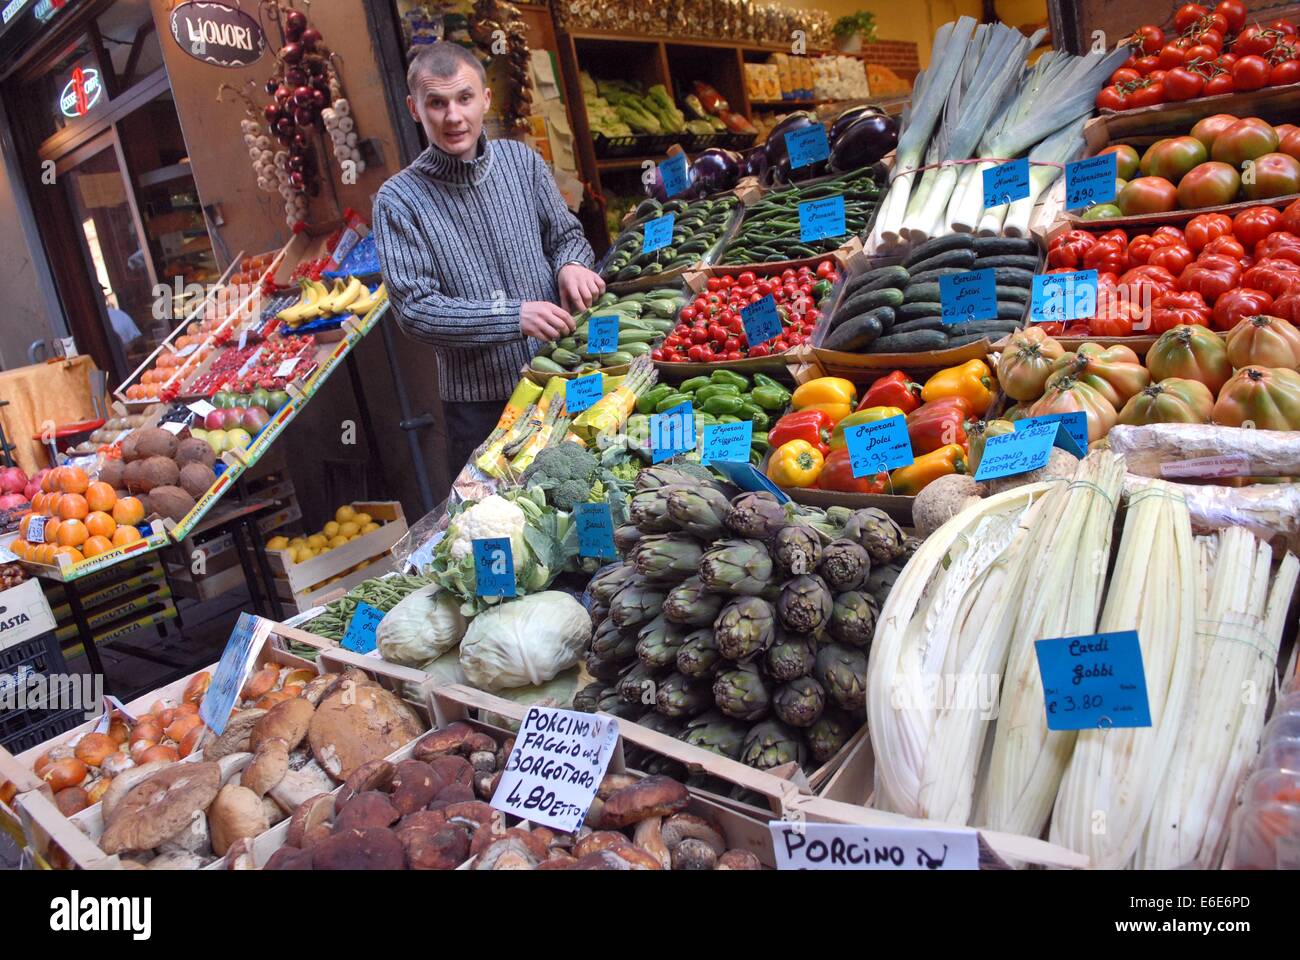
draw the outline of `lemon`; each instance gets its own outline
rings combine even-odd
[[[289,547],[301,547],[307,545],[307,538],[300,536],[289,539]]]
[[[350,539],[360,532],[361,526],[354,521],[348,521],[338,525],[337,533]]]
[[[329,547],[334,548],[342,546],[348,542],[348,538],[341,535],[334,535],[329,541]]]
[[[266,542],[266,549],[273,550],[283,550],[288,548],[290,544],[288,538],[283,536],[275,536]]]
[[[307,538],[307,545],[315,549],[318,549],[326,545],[328,541],[327,537],[321,534],[314,534]]]
[[[368,523],[372,522],[373,518],[369,514],[362,512],[358,512],[350,519],[360,527]]]
[[[340,531],[340,523],[331,520],[330,522],[326,523],[322,531],[327,538],[332,538],[338,535]]]
[[[372,521],[372,522],[367,523],[361,528],[360,533],[363,534],[368,534],[380,529],[380,525]]]
[[[357,512],[351,505],[345,505],[338,508],[335,515],[335,520],[340,523],[354,520]]]

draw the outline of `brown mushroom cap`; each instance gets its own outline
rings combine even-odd
[[[560,852],[553,852],[549,859],[538,865],[537,870],[568,870],[578,863],[578,860],[566,853]]]
[[[300,697],[314,706],[319,704],[322,700],[332,692],[336,685],[342,681],[342,675],[334,673],[327,673],[314,678],[306,684]]]
[[[308,830],[320,824],[327,823],[334,814],[335,800],[329,793],[320,793],[305,801],[296,808],[290,819],[286,835],[286,842],[291,846],[300,847],[304,845],[303,840]]]
[[[241,784],[260,797],[264,796],[282,780],[289,770],[289,752],[286,742],[278,738],[272,738],[261,741],[247,768],[243,771]]]
[[[682,841],[673,848],[672,855],[672,870],[713,870],[718,861],[718,855],[706,841],[689,838]]]
[[[666,816],[684,809],[689,801],[689,792],[685,786],[665,776],[655,775],[643,779],[635,784],[616,791],[606,798],[602,814],[602,824],[607,827],[623,827],[652,816]]]
[[[110,854],[124,851],[152,849],[188,825],[194,812],[208,807],[220,790],[220,771],[217,764],[209,762],[189,763],[170,764],[136,786],[120,801],[100,840],[100,848]]]
[[[296,749],[306,736],[315,710],[312,704],[301,698],[294,698],[283,701],[276,705],[259,720],[253,728],[250,737],[250,748],[255,752],[261,743],[269,739],[279,739],[284,741],[288,752]]]
[[[631,774],[619,773],[608,773],[602,779],[598,786],[596,796],[603,801],[607,799],[615,792],[640,783],[642,779]]]
[[[460,752],[475,732],[467,723],[457,721],[440,730],[433,731],[421,738],[415,746],[412,754],[415,759],[429,761],[436,756],[443,756]]]
[[[725,852],[718,860],[715,870],[762,870],[763,866],[756,854],[747,850],[732,849]]]
[[[593,852],[609,848],[622,843],[627,843],[627,838],[623,834],[613,831],[596,831],[578,840],[573,847],[573,855],[580,859]]]
[[[337,834],[351,830],[372,827],[388,827],[399,819],[399,813],[385,794],[375,791],[370,791],[356,795],[334,817],[333,833]]]
[[[393,831],[386,828],[368,827],[334,835],[311,848],[312,869],[321,870],[399,870],[405,868],[405,853],[402,845]]]
[[[474,769],[465,758],[457,756],[435,756],[427,762],[447,785],[458,784],[472,788],[474,776]]]
[[[686,839],[695,839],[707,842],[719,858],[727,849],[725,836],[717,825],[702,817],[688,813],[679,813],[668,818],[663,825],[662,832],[663,840],[670,850]]]
[[[208,810],[213,852],[220,856],[224,855],[237,839],[255,837],[269,828],[269,821],[260,796],[249,788],[232,784],[227,784],[220,789]]]
[[[410,708],[386,690],[372,683],[358,684],[344,680],[336,691],[321,701],[310,721],[308,737],[314,756],[331,776],[343,781],[358,767],[367,761],[384,757],[417,737],[421,731],[417,718]]]
[[[386,790],[392,781],[396,771],[395,765],[385,759],[376,759],[362,764],[348,777],[338,794],[338,808],[343,807],[354,795],[371,790]]]
[[[251,731],[254,727],[268,711],[254,708],[237,712],[230,717],[222,733],[210,742],[205,742],[203,749],[205,760],[217,760],[230,754],[249,751]]]
[[[313,870],[313,855],[311,851],[285,846],[275,851],[268,860],[263,870]]]
[[[536,856],[525,841],[517,835],[518,831],[512,831],[512,835],[498,838],[479,854],[474,866],[474,870],[519,869],[534,869],[543,859]]]
[[[404,826],[397,829],[396,834],[405,851],[409,868],[413,870],[453,870],[468,859],[470,843],[468,834],[463,828],[447,826],[431,829],[417,825]]]
[[[611,847],[607,850],[627,862],[635,870],[658,870],[665,869],[656,856],[637,846],[625,841]]]
[[[423,809],[432,801],[446,784],[427,762],[412,759],[397,763],[391,783],[390,799],[394,807],[403,815]]]

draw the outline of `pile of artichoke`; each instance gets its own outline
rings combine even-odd
[[[780,503],[769,493],[742,493],[698,467],[660,465],[639,473],[629,510],[630,523],[614,532],[624,562],[604,568],[589,583],[595,632],[585,667],[596,681],[578,692],[574,708],[605,711],[764,770],[794,761],[810,771],[833,757],[864,722],[868,654],[879,610],[914,545],[882,510],[823,510]]]

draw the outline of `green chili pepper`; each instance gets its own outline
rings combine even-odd
[[[739,417],[732,415],[722,415],[718,417],[718,423],[721,424],[737,423],[742,422]]]
[[[694,391],[694,402],[699,405],[718,395],[740,396],[740,389],[732,384],[711,384]]]
[[[742,419],[750,420],[754,425],[754,430],[765,430],[770,424],[771,420],[768,414],[760,407],[753,403],[745,402],[737,413]]]
[[[767,410],[776,411],[783,411],[791,401],[791,394],[780,386],[759,385],[749,394],[753,403]]]
[[[710,397],[704,404],[703,408],[708,413],[718,416],[726,414],[733,415],[738,415],[747,403],[740,397],[722,394]]]
[[[654,412],[659,413],[663,413],[682,403],[691,403],[691,397],[673,390],[670,394],[662,398],[655,406]]]
[[[752,433],[751,444],[752,448],[761,454],[765,454],[770,449],[770,445],[767,432],[756,432]]]

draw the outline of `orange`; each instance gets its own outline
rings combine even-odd
[[[61,493],[53,492],[46,495],[42,512],[48,516],[53,516],[57,514],[58,505],[63,496]]]
[[[34,556],[35,562],[48,565],[54,563],[53,559],[57,550],[57,545],[47,543],[39,546],[34,552]]]
[[[85,497],[77,493],[66,493],[59,499],[58,510],[58,516],[63,519],[85,519],[89,512],[89,507]]]
[[[19,528],[20,536],[25,539],[28,535],[32,517],[35,515],[32,513],[26,513],[21,516],[19,523]]]
[[[39,513],[43,512],[44,503],[47,496],[44,492],[38,492],[31,498],[31,509],[36,512]]]
[[[60,545],[78,547],[85,543],[90,535],[84,523],[77,519],[68,519],[60,525],[58,532],[58,541]]]
[[[87,558],[96,556],[115,548],[109,538],[102,536],[91,536],[83,543],[83,550],[84,554]]]
[[[59,489],[65,493],[84,494],[89,486],[89,479],[85,471],[78,467],[64,467],[58,482]]]
[[[47,519],[44,532],[44,542],[49,543],[57,543],[57,533],[62,521],[57,518],[52,517]]]
[[[56,467],[46,474],[42,481],[41,488],[43,491],[48,493],[56,490],[59,477],[61,476],[63,467]]]
[[[144,520],[144,511],[143,504],[137,498],[129,496],[117,500],[112,509],[112,517],[120,525],[134,525]]]
[[[85,557],[82,552],[74,547],[68,546],[61,546],[56,548],[52,562],[57,565],[57,557],[60,555],[67,555],[72,562],[75,563],[84,561]]]
[[[142,535],[135,527],[127,525],[123,525],[117,527],[112,536],[112,543],[116,546],[124,546],[138,541],[142,539]]]
[[[90,510],[107,512],[111,511],[117,500],[116,494],[110,485],[100,480],[90,484],[85,494]]]
[[[9,550],[21,559],[27,559],[27,553],[30,546],[27,541],[21,538],[18,538],[11,542]]]
[[[116,529],[117,525],[109,514],[97,510],[88,514],[85,520],[85,524],[89,533],[93,537],[97,536],[107,538],[111,538]]]

